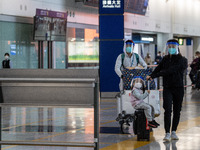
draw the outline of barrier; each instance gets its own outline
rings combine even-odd
[[[77,107],[81,108],[86,107],[94,107],[94,143],[88,143],[66,142],[37,142],[15,141],[2,141],[1,131],[0,134],[0,145],[15,145],[38,146],[43,146],[82,147],[91,147],[95,150],[99,150],[99,85],[98,70],[91,69],[85,70],[80,69],[78,70],[69,69],[63,70],[58,70],[48,69],[44,70],[40,69],[34,70],[24,70],[4,69],[0,71],[0,85],[1,83],[0,96],[1,100],[0,115],[2,114],[2,107],[12,106],[16,107],[23,106],[39,106],[46,107],[53,106],[72,107]],[[1,122],[0,123],[0,129],[2,129]]]

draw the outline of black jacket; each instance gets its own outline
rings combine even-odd
[[[2,67],[5,68],[10,68],[10,60],[8,59],[4,60],[2,62]]]
[[[155,69],[150,76],[153,78],[160,77],[158,76],[163,76],[163,86],[166,87],[170,88],[171,87],[182,87],[184,86],[183,81],[183,77],[184,73],[187,68],[187,59],[184,57],[180,55],[172,55],[171,57],[168,55],[164,57],[160,63]]]

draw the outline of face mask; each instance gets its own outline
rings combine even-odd
[[[135,83],[134,87],[140,89],[142,87],[142,83]]]
[[[5,56],[5,59],[9,59],[9,56]]]
[[[173,55],[176,54],[176,48],[169,48],[168,50],[169,54]]]
[[[126,50],[127,53],[131,53],[132,52],[132,48],[131,47],[127,47]]]

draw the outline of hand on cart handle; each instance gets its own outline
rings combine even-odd
[[[146,80],[149,81],[147,80],[152,80],[151,76],[146,76]]]
[[[147,91],[150,95],[150,90],[148,90]]]

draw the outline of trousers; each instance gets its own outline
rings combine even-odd
[[[165,88],[164,86],[163,95],[163,107],[165,111],[164,114],[164,122],[165,132],[168,133],[170,132],[171,125],[171,121],[172,107],[173,109],[173,116],[172,127],[171,131],[176,131],[179,123],[180,118],[180,114],[182,106],[183,99],[184,93],[184,89],[183,87],[169,88]]]
[[[154,120],[154,110],[153,106],[149,105],[148,103],[142,102],[140,103],[134,106],[136,107],[133,108],[138,109],[144,109],[144,112],[146,117],[148,121],[150,121]]]

